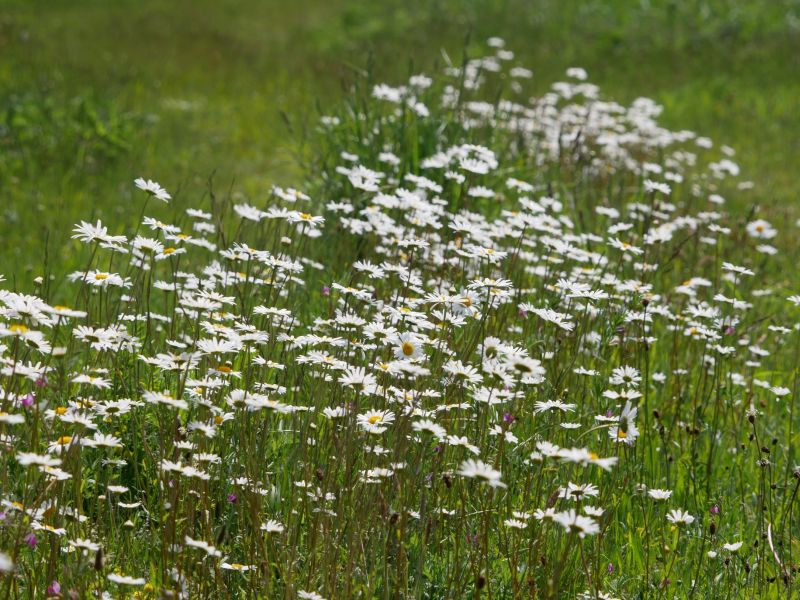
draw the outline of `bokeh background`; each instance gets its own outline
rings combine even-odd
[[[502,36],[520,63],[535,71],[530,93],[542,93],[571,66],[583,66],[607,97],[626,103],[640,96],[652,97],[664,106],[663,124],[692,130],[734,147],[744,175],[757,183],[757,199],[777,220],[798,218],[798,158],[800,154],[800,0],[291,0],[0,0],[0,272],[22,287],[42,271],[45,259],[56,274],[70,268],[75,247],[69,240],[71,225],[81,219],[102,219],[116,234],[135,217],[133,179],[140,176],[156,179],[182,200],[173,207],[161,207],[164,218],[188,205],[202,206],[211,174],[217,186],[258,203],[273,183],[303,186],[296,156],[304,133],[329,108],[342,101],[358,74],[368,71],[376,81],[398,83],[409,74],[438,69],[448,55],[457,64],[465,51],[476,55],[488,36]]]

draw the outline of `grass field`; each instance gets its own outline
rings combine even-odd
[[[427,599],[792,599],[800,595],[800,289],[796,165],[800,147],[800,1],[435,1],[257,2],[52,1],[6,1],[0,14],[0,598],[383,600]]]
[[[502,34],[521,60],[536,72],[531,92],[541,92],[569,66],[583,66],[608,95],[624,103],[640,96],[652,97],[665,106],[663,120],[668,126],[691,129],[736,148],[743,171],[758,181],[757,201],[794,217],[797,194],[795,171],[800,142],[797,100],[800,95],[800,9],[795,1],[748,2],[732,0],[671,2],[474,0],[299,2],[200,0],[195,2],[6,0],[0,8],[0,186],[3,197],[0,231],[0,272],[26,279],[40,274],[47,235],[51,266],[60,273],[70,262],[75,246],[68,242],[68,226],[83,216],[117,224],[130,198],[129,180],[144,174],[192,198],[201,197],[213,172],[218,186],[255,199],[272,183],[295,183],[299,173],[293,153],[304,125],[315,122],[319,111],[340,101],[354,73],[371,66],[377,80],[397,80],[410,70],[425,71],[442,62],[442,50],[459,63],[468,32],[473,47],[491,35]],[[288,113],[295,127],[290,133],[279,114]]]

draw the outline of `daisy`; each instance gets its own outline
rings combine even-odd
[[[559,496],[565,499],[571,499],[579,501],[587,497],[597,497],[599,494],[599,487],[589,483],[580,485],[569,482],[566,488],[561,488]]]
[[[222,569],[243,572],[251,570],[255,568],[254,566],[237,563],[230,563],[223,561],[220,565]]]
[[[638,385],[641,381],[641,377],[640,373],[636,368],[628,366],[625,366],[616,368],[612,371],[612,375],[609,379],[609,383],[612,385],[625,385],[629,386]]]
[[[648,490],[648,496],[657,501],[664,501],[670,498],[672,494],[672,490],[657,489],[653,488]]]
[[[744,267],[738,266],[728,262],[722,262],[722,269],[726,271],[738,274],[743,275],[753,276],[755,273],[751,270]]]
[[[314,227],[324,224],[325,219],[321,216],[314,216],[308,213],[293,211],[288,216],[287,220],[292,223],[299,223]]]
[[[374,375],[368,373],[364,367],[347,367],[343,375],[339,378],[339,382],[346,387],[350,387],[359,391],[369,393],[373,391],[377,385],[377,381]]]
[[[101,377],[97,377],[86,374],[81,374],[74,377],[71,381],[74,383],[91,385],[92,386],[101,389],[111,389],[111,381]]]
[[[545,370],[541,365],[540,361],[523,356],[515,355],[509,358],[505,365],[509,371],[519,377],[535,379],[544,375]]]
[[[156,182],[151,180],[146,180],[143,178],[137,178],[134,182],[137,188],[158,199],[164,202],[168,202],[171,198],[170,194]]]
[[[188,536],[185,536],[184,541],[186,546],[203,550],[208,556],[215,557],[219,557],[223,554],[213,546],[201,540],[195,540]]]
[[[268,533],[283,533],[285,528],[282,524],[277,521],[270,519],[261,525],[260,529]]]
[[[536,308],[529,304],[521,304],[519,308],[525,311],[534,313],[542,319],[553,324],[566,331],[572,331],[576,325],[568,319],[570,319],[569,315],[549,309]]]
[[[526,528],[528,524],[525,522],[517,519],[509,518],[504,521],[505,526],[515,529],[522,529]]]
[[[556,409],[562,412],[574,411],[576,405],[574,404],[565,403],[559,400],[548,400],[546,401],[537,401],[534,405],[534,413],[538,413],[547,412]]]
[[[639,433],[638,429],[635,424],[638,408],[632,407],[630,401],[627,401],[623,408],[623,410],[618,419],[618,424],[610,427],[609,432],[609,436],[612,440],[629,445],[633,445],[638,437]]]
[[[744,542],[738,541],[740,542],[730,543],[726,543],[723,545],[723,549],[732,553],[736,553],[742,546]]]
[[[127,239],[123,236],[109,236],[107,228],[98,220],[95,226],[88,222],[81,221],[80,225],[75,225],[73,229],[74,234],[71,237],[85,243],[90,243],[95,241],[108,242],[112,241],[124,243]]]
[[[561,525],[568,533],[577,533],[581,539],[589,535],[594,535],[600,532],[600,528],[596,521],[589,517],[580,515],[572,508],[567,511],[556,513],[552,516],[553,521]]]
[[[110,573],[107,577],[108,580],[119,585],[140,586],[144,585],[146,583],[146,579],[142,578],[136,578],[115,573]]]
[[[622,241],[618,238],[614,238],[607,243],[617,249],[623,251],[623,253],[629,253],[635,255],[640,255],[644,253],[642,249],[632,245],[632,244]]]
[[[664,195],[668,195],[672,192],[670,186],[664,183],[650,180],[646,179],[644,182],[645,191],[649,193],[650,192],[658,192]]]
[[[91,286],[106,288],[111,286],[116,287],[130,287],[130,281],[122,278],[119,274],[102,271],[92,270],[85,274],[81,273],[78,276]]]
[[[764,220],[759,219],[749,222],[747,225],[746,230],[749,236],[756,239],[769,239],[774,238],[777,234],[777,230],[774,229],[770,223]]]
[[[685,525],[689,525],[694,522],[695,518],[687,512],[685,512],[679,509],[675,509],[670,511],[667,515],[667,519],[672,523],[679,526]]]
[[[100,549],[100,545],[87,539],[77,538],[67,542],[70,547],[75,549],[79,549],[90,552],[96,552]]]
[[[412,333],[408,332],[397,335],[395,340],[394,357],[400,360],[412,360],[420,358],[423,355],[421,343],[418,337]]]
[[[485,463],[479,460],[467,459],[462,464],[457,474],[468,478],[477,479],[493,488],[507,488],[506,484],[501,481],[501,473]]]
[[[423,419],[422,420],[416,421],[412,423],[412,427],[413,431],[430,433],[435,437],[439,439],[444,439],[447,435],[446,429],[431,420]]]
[[[357,422],[367,433],[374,434],[380,434],[386,431],[386,425],[391,424],[394,420],[395,416],[393,412],[389,411],[371,411],[357,416]]]

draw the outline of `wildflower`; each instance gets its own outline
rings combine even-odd
[[[527,312],[532,312],[544,320],[553,324],[566,331],[571,331],[575,328],[575,324],[569,320],[569,315],[552,310],[536,308],[529,304],[521,304],[520,307]]]
[[[201,540],[195,540],[188,536],[185,536],[184,541],[186,546],[199,549],[204,551],[208,556],[215,557],[219,557],[223,554],[213,546]]]
[[[770,223],[764,220],[758,219],[748,223],[746,229],[748,235],[753,238],[758,239],[769,239],[774,238],[777,234],[777,232]]]
[[[107,577],[108,580],[112,582],[120,585],[137,586],[141,586],[146,583],[146,579],[142,578],[137,578],[129,576],[122,575],[117,573],[110,573]]]
[[[633,445],[638,437],[639,431],[635,424],[635,420],[637,415],[638,409],[631,406],[630,401],[627,401],[623,408],[618,420],[618,425],[612,426],[609,430],[609,435],[612,439],[629,445]]]
[[[357,420],[358,424],[368,433],[373,434],[379,434],[385,432],[387,424],[391,424],[394,420],[394,413],[385,410],[383,411],[371,411],[367,413],[358,415]]]
[[[222,569],[243,572],[256,568],[254,566],[237,563],[230,563],[223,561],[220,565]]]
[[[412,430],[419,432],[426,432],[431,434],[438,439],[444,439],[447,435],[445,428],[430,420],[426,419],[420,420],[412,423]]]
[[[731,543],[727,543],[723,544],[723,549],[732,553],[736,553],[742,546],[744,542],[738,541],[740,542]]]
[[[285,528],[282,524],[277,521],[270,519],[261,525],[261,530],[270,533],[283,533]]]
[[[144,191],[148,194],[164,202],[168,202],[171,198],[170,194],[156,182],[151,180],[146,180],[143,178],[137,178],[134,182],[137,188]]]
[[[366,372],[366,369],[362,367],[348,367],[344,374],[339,378],[339,382],[344,386],[353,388],[358,391],[366,393],[370,393],[375,387],[377,381],[374,376]]]
[[[632,245],[632,244],[622,241],[617,238],[614,238],[608,242],[611,246],[624,252],[635,255],[640,255],[644,253],[642,249]]]
[[[85,243],[99,242],[114,243],[126,243],[125,236],[110,236],[107,229],[99,219],[95,225],[81,220],[80,225],[76,225],[73,229],[74,235],[71,237]]]
[[[0,573],[10,573],[14,571],[14,564],[12,560],[8,555],[3,552],[0,552]]]
[[[42,455],[38,455],[34,453],[19,452],[16,456],[18,463],[23,466],[36,465],[50,467],[54,467],[61,464],[61,459],[53,458],[49,454]]]
[[[656,489],[654,488],[647,491],[648,495],[653,499],[657,501],[664,501],[670,498],[672,491],[670,490]]]
[[[421,343],[418,337],[411,333],[402,333],[395,339],[394,355],[397,359],[404,360],[412,360],[420,358],[423,355]]]
[[[568,533],[577,533],[581,539],[589,535],[596,535],[600,530],[599,526],[596,521],[589,517],[577,514],[573,508],[567,511],[556,513],[552,516],[553,521],[561,525]]]
[[[695,521],[694,517],[688,513],[678,509],[675,510],[671,510],[667,515],[667,519],[672,523],[679,526],[685,525],[689,525]]]
[[[500,480],[501,473],[481,461],[469,459],[463,462],[458,472],[459,475],[469,478],[477,479],[493,488],[504,488],[508,486]]]
[[[504,521],[504,523],[507,527],[515,529],[525,529],[529,525],[525,522],[517,519],[513,519],[509,518]]]

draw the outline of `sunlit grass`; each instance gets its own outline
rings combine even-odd
[[[69,277],[28,281],[0,294],[0,408],[2,511],[0,522],[0,590],[9,597],[65,596],[355,598],[792,597],[796,590],[798,460],[797,455],[798,292],[795,223],[755,207],[764,194],[758,175],[742,171],[737,150],[678,125],[651,99],[617,103],[579,67],[532,92],[528,63],[495,38],[473,41],[470,57],[383,83],[364,74],[301,133],[297,114],[288,115],[301,149],[288,186],[274,186],[266,174],[245,194],[223,172],[184,188],[146,179],[116,181],[119,219],[82,218],[67,229],[76,248]]]

